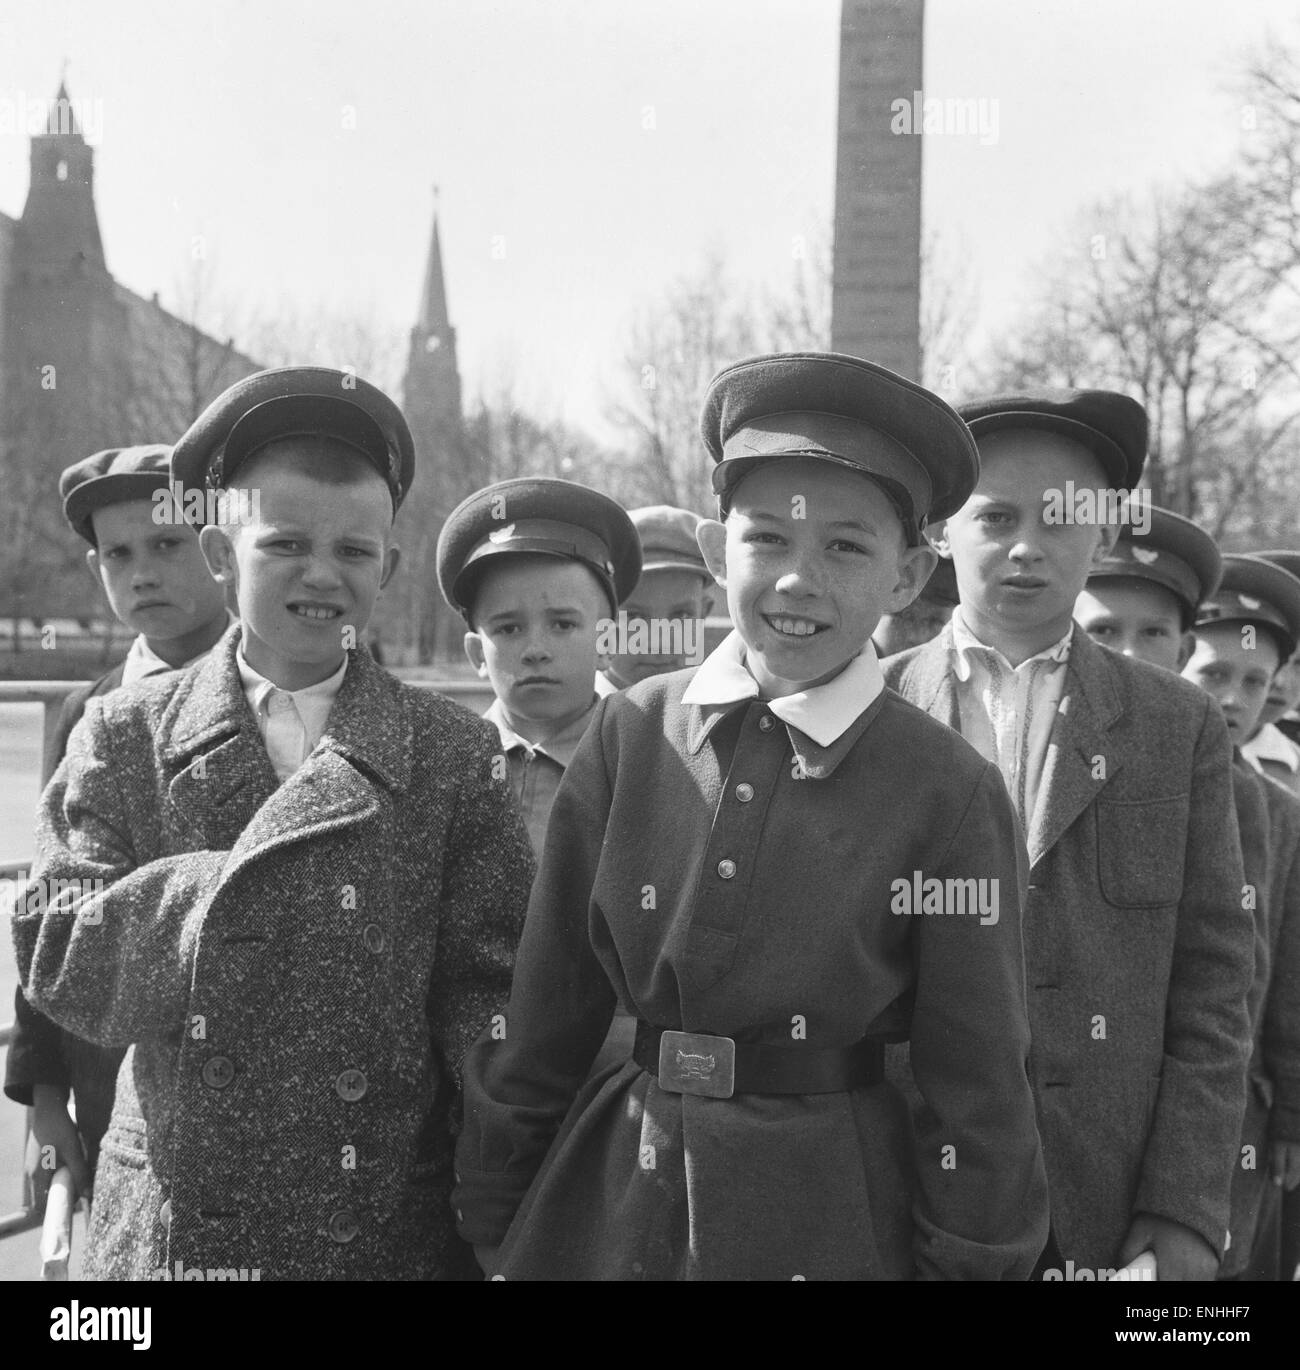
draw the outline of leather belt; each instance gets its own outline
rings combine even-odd
[[[728,1037],[663,1029],[638,1020],[632,1060],[655,1077],[665,1091],[728,1099],[735,1094],[812,1094],[831,1093],[879,1084],[884,1079],[884,1044],[881,1038],[866,1038],[846,1048],[819,1048],[739,1043]]]

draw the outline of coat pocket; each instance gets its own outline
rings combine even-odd
[[[1099,885],[1104,899],[1113,906],[1123,908],[1154,908],[1177,905],[1181,897],[1189,816],[1189,795],[1167,799],[1131,802],[1099,800],[1096,807]]]

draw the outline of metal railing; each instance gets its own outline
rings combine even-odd
[[[40,747],[42,786],[48,779],[47,743],[67,695],[85,685],[85,681],[0,681],[0,704],[40,704],[43,708]],[[481,713],[493,699],[491,686],[479,680],[424,678],[400,670],[393,673],[416,687],[435,689],[476,713]],[[39,1193],[24,1165],[19,1208],[12,1212],[0,1215],[0,1240],[39,1227],[44,1217],[44,1193]],[[30,859],[0,859],[0,880],[15,880],[25,877],[31,865]],[[0,1053],[6,1052],[14,1032],[14,1022],[0,1023]],[[31,1135],[32,1110],[28,1107],[24,1130],[23,1149],[25,1158]]]

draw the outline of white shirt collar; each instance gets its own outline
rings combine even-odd
[[[1258,770],[1260,762],[1268,761],[1280,765],[1293,775],[1300,771],[1300,750],[1273,724],[1267,724],[1241,748],[1243,753]]]
[[[883,691],[884,683],[874,647],[869,641],[832,681],[770,702],[771,713],[826,748],[842,735]],[[745,664],[745,644],[739,633],[733,630],[699,667],[683,694],[682,703],[708,707],[730,704],[760,695],[759,685]]]
[[[326,715],[340,689],[349,663],[346,653],[340,666],[331,676],[320,682],[296,691],[280,691],[291,696],[305,721],[310,713],[318,713],[323,704]],[[236,653],[236,662],[246,697],[255,715],[259,714],[268,696],[281,688],[253,669],[246,660],[240,643]]]
[[[515,731],[510,724],[500,699],[495,699],[483,715],[484,719],[494,724],[498,731],[503,749],[507,752],[519,747],[530,757],[539,753],[550,758],[564,768],[569,765],[584,734],[600,696],[597,690],[587,711],[569,724],[560,732],[541,742],[531,742]]]
[[[955,652],[954,672],[958,680],[964,682],[969,680],[972,668],[971,655],[977,653],[991,653],[1003,663],[1007,670],[1016,670],[999,650],[984,643],[976,637],[965,622],[961,605],[957,605],[950,620]],[[1021,666],[1037,661],[1046,660],[1059,664],[1068,661],[1075,626],[1073,621],[1065,635],[1055,643],[1022,662]]]
[[[134,639],[123,664],[122,684],[125,686],[152,675],[176,669],[156,654],[148,644],[144,636],[140,635]]]

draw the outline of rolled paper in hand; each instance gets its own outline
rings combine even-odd
[[[1156,1257],[1152,1251],[1144,1251],[1136,1257],[1134,1261],[1122,1269],[1117,1271],[1110,1277],[1110,1281],[1147,1280],[1154,1281],[1157,1277]]]
[[[68,1166],[61,1166],[55,1173],[49,1188],[40,1244],[40,1254],[42,1265],[42,1279],[46,1281],[67,1281],[71,1246],[72,1219],[76,1201],[76,1191]]]

